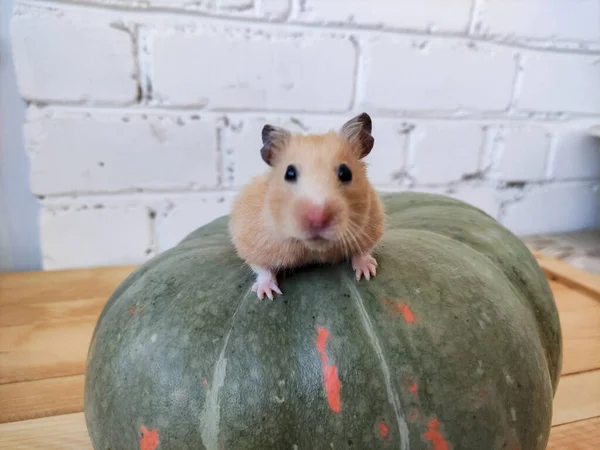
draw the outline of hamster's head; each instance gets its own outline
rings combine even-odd
[[[261,150],[262,159],[272,168],[268,175],[267,207],[272,228],[285,238],[292,238],[302,242],[311,250],[325,250],[334,245],[341,245],[348,249],[356,246],[364,237],[364,227],[369,209],[369,183],[363,158],[373,149],[374,139],[371,134],[372,122],[368,114],[363,113],[346,122],[338,132],[305,135],[293,134],[282,128],[265,125],[262,131],[263,146]]]

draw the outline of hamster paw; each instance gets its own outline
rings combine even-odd
[[[352,266],[355,272],[357,281],[361,281],[360,280],[363,275],[366,280],[370,280],[371,276],[375,277],[376,273],[377,261],[368,253],[358,255],[352,258]]]
[[[256,280],[252,287],[252,291],[257,293],[257,295],[261,301],[266,293],[269,299],[274,300],[274,292],[281,295],[282,293],[279,287],[278,287],[275,275],[272,271],[262,268],[263,267],[251,266],[256,275]]]
[[[262,300],[266,294],[269,299],[274,300],[274,292],[275,292],[281,295],[282,293],[277,284],[276,281],[264,280],[259,280],[253,284],[252,291],[257,293],[258,297]]]

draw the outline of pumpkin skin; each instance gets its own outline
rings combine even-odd
[[[87,362],[84,401],[87,426],[95,450],[168,449],[437,449],[545,449],[551,425],[552,403],[562,365],[562,342],[557,310],[544,274],[521,241],[485,213],[463,202],[443,196],[420,193],[382,194],[387,214],[386,231],[375,253],[379,264],[376,278],[356,282],[350,264],[302,268],[279,277],[284,296],[259,301],[251,289],[253,276],[234,251],[227,232],[227,217],[222,217],[188,235],[181,243],[140,266],[115,290],[100,316],[91,341]]]

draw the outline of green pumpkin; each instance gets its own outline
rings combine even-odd
[[[298,269],[279,278],[283,296],[260,301],[251,290],[253,274],[235,254],[227,232],[227,217],[222,217],[190,234],[178,245],[140,266],[115,290],[99,318],[88,354],[85,390],[85,418],[95,450],[228,449],[423,449],[446,450],[545,449],[551,425],[552,403],[562,364],[562,343],[557,311],[547,280],[529,251],[516,237],[483,212],[454,198],[420,193],[383,194],[388,219],[387,230],[375,253],[380,267],[374,280],[356,282],[350,264]]]

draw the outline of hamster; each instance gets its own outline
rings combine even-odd
[[[250,267],[256,276],[252,289],[262,301],[265,294],[273,301],[274,293],[282,294],[275,277],[279,270],[293,268],[312,263],[339,263],[350,260],[358,282],[363,276],[367,280],[376,275],[377,262],[371,253],[384,232],[384,206],[367,177],[366,165],[362,159],[370,153],[374,144],[371,119],[368,114],[362,113],[345,123],[338,132],[330,131],[324,134],[293,134],[287,130],[267,124],[262,129],[261,157],[269,167],[268,172],[251,180],[238,194],[234,200],[230,216],[229,232],[237,253]]]

